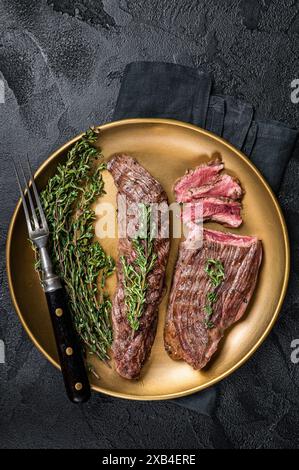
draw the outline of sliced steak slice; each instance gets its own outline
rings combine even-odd
[[[206,163],[202,164],[193,170],[187,171],[184,176],[177,180],[175,184],[173,189],[176,196],[177,202],[180,202],[181,195],[185,194],[189,189],[201,186],[213,182],[224,166],[220,159],[216,159]]]
[[[176,360],[183,359],[195,369],[202,369],[209,361],[217,349],[219,342],[228,328],[242,317],[251,298],[256,284],[262,256],[262,243],[255,237],[241,236],[204,229],[203,234],[203,244],[201,248],[191,249],[190,238],[181,243],[170,295],[164,334],[165,347],[172,358]],[[210,319],[211,324],[207,327],[207,299],[213,288],[211,281],[205,269],[207,260],[220,260],[224,268],[225,277],[217,290]]]
[[[242,224],[241,209],[242,207],[240,203],[229,199],[209,197],[205,197],[198,200],[194,201],[197,205],[201,206],[201,211],[197,212],[202,216],[202,221],[211,221],[220,223],[225,226],[234,228],[238,227]],[[189,210],[185,210],[183,214],[183,222],[191,229],[192,223],[198,222],[195,219],[196,210],[191,210],[196,207],[191,204]]]
[[[220,173],[223,169],[223,163],[217,159],[206,164],[202,164],[192,171],[187,172],[183,177],[178,180],[174,187],[176,201],[180,203],[198,203],[202,204],[202,211],[203,221],[210,221],[217,222],[226,226],[235,228],[240,226],[242,222],[241,211],[242,206],[238,201],[243,195],[243,190],[238,180],[230,175],[224,173]],[[194,221],[191,216],[189,219],[183,218],[184,222],[190,226],[190,222]]]
[[[214,197],[229,198],[234,200],[242,199],[243,191],[238,180],[230,175],[224,173],[219,175],[210,182],[201,186],[192,187],[187,190],[183,192],[178,193],[177,202],[190,202],[197,199],[205,197]]]
[[[112,350],[116,370],[123,377],[129,379],[138,378],[142,367],[149,356],[156,333],[158,309],[163,292],[165,271],[169,250],[169,239],[159,237],[153,240],[153,252],[155,256],[155,261],[153,266],[146,278],[146,298],[141,310],[143,314],[138,318],[139,326],[136,331],[131,327],[128,317],[130,313],[127,302],[128,298],[125,287],[125,278],[124,267],[121,259],[125,259],[127,265],[133,265],[138,255],[134,244],[134,240],[128,237],[119,239],[119,259],[117,265],[118,286],[113,301],[112,315],[113,333],[113,341]],[[167,197],[162,187],[138,162],[128,155],[117,155],[108,162],[108,167],[113,177],[118,190],[118,195],[126,196],[128,210],[131,203],[139,203],[147,205],[154,203],[167,203]],[[118,209],[118,220],[123,220],[123,215]],[[144,245],[145,241],[140,242]]]

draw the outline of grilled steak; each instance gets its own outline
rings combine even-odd
[[[238,227],[242,224],[241,211],[241,205],[239,202],[235,201],[225,198],[205,197],[194,201],[196,204],[201,205],[201,209],[200,213],[203,221],[212,221],[217,222],[225,226],[234,228]],[[191,210],[196,206],[191,205],[190,210],[185,210],[183,216],[183,222],[192,229],[192,224],[197,222],[196,218],[196,214],[195,210]]]
[[[129,379],[138,378],[142,367],[149,355],[156,333],[158,309],[164,289],[164,278],[169,249],[169,240],[161,236],[161,226],[158,230],[158,237],[153,240],[154,263],[152,268],[146,277],[146,294],[145,301],[142,305],[142,315],[138,318],[139,326],[135,331],[129,321],[130,309],[128,305],[128,295],[126,289],[126,276],[121,258],[125,258],[127,265],[134,265],[138,256],[133,239],[128,236],[119,239],[119,258],[117,268],[118,283],[116,293],[113,300],[112,316],[113,330],[113,342],[112,349],[116,370],[123,377]],[[118,195],[126,196],[127,208],[132,204],[137,203],[148,205],[152,203],[167,203],[167,197],[161,185],[134,159],[126,155],[117,155],[109,161],[108,168],[111,172],[118,190]],[[124,216],[118,207],[118,219],[120,223]],[[140,241],[144,247],[145,240]],[[138,272],[138,267],[134,266]],[[129,209],[127,214],[129,217]]]
[[[237,200],[241,198],[243,193],[242,189],[237,179],[227,174],[221,174],[207,183],[201,186],[192,187],[188,189],[184,192],[180,192],[178,195],[177,202],[190,202],[193,200],[205,197],[216,197],[229,198],[233,200]]]
[[[229,227],[236,227],[240,226],[242,222],[241,213],[241,205],[238,201],[243,195],[243,191],[238,180],[230,175],[224,173],[220,173],[223,169],[223,164],[218,158],[206,164],[202,164],[194,170],[188,172],[175,183],[174,190],[177,202],[184,203],[198,203],[202,204],[202,212],[203,220],[217,222]],[[192,218],[188,221],[185,217],[184,223],[195,222]]]
[[[190,237],[181,243],[170,296],[164,335],[166,349],[173,359],[183,359],[195,369],[202,369],[209,361],[216,350],[225,330],[242,317],[251,298],[255,287],[262,256],[262,244],[256,237],[241,236],[203,229],[203,246],[198,249],[192,249]],[[224,279],[215,292],[213,307],[207,324],[207,300],[213,289],[213,284],[206,271],[207,260],[218,260],[224,268]]]
[[[217,176],[223,168],[224,166],[221,160],[216,159],[198,166],[195,170],[187,171],[184,176],[177,180],[173,188],[175,193],[177,202],[184,202],[180,200],[180,196],[191,188],[199,187],[213,181]]]

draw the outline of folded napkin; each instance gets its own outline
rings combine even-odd
[[[117,102],[112,120],[142,117],[171,118],[191,123],[208,130],[222,137],[246,154],[260,170],[275,192],[278,191],[286,166],[292,154],[298,134],[297,130],[291,128],[277,121],[262,121],[254,119],[254,109],[250,104],[230,96],[212,94],[212,77],[208,74],[193,68],[170,63],[142,62],[135,62],[126,66]],[[217,385],[209,389],[191,396],[174,400],[175,403],[197,411],[201,413],[211,415],[214,409],[217,395]]]
[[[169,63],[143,62],[135,62],[126,66],[118,98],[113,116],[113,120],[142,117],[157,117],[175,119],[191,123],[208,130],[222,137],[246,154],[261,171],[275,192],[278,190],[287,164],[293,150],[298,135],[298,131],[276,121],[266,121],[254,120],[254,109],[250,104],[232,97],[212,94],[212,77],[208,74],[193,68]]]
[[[164,63],[135,62],[128,65],[126,67],[114,114],[114,120],[127,118],[146,117],[152,117],[169,118],[196,123],[199,127],[204,127],[205,123],[210,94],[212,83],[211,78],[207,75],[189,67]]]

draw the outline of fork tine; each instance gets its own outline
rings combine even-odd
[[[38,229],[39,227],[39,222],[36,213],[31,195],[31,191],[30,190],[27,182],[22,164],[20,162],[20,166],[24,181],[28,196],[30,206],[33,219],[34,223],[35,229]]]
[[[34,194],[37,205],[39,212],[42,225],[44,229],[48,229],[47,221],[46,220],[42,206],[40,200],[33,176],[31,167],[29,159],[27,154],[27,162],[30,178]]]
[[[20,193],[22,201],[26,221],[29,234],[30,235],[32,231],[32,227],[28,210],[26,202],[22,188],[19,177],[18,173],[14,160],[12,159],[13,164],[16,177]]]

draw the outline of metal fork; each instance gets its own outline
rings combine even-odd
[[[88,400],[90,396],[90,387],[78,338],[77,337],[67,303],[67,296],[60,279],[54,271],[47,247],[49,235],[49,229],[39,196],[32,173],[30,163],[27,156],[27,165],[29,176],[29,182],[27,182],[24,169],[21,163],[19,165],[19,172],[14,161],[13,163],[24,211],[29,237],[39,252],[42,276],[42,287],[45,293],[53,328],[64,381],[67,393],[70,400],[76,403],[81,403]],[[20,178],[24,179],[25,191],[23,191]],[[26,200],[26,195],[29,202],[29,206]]]

